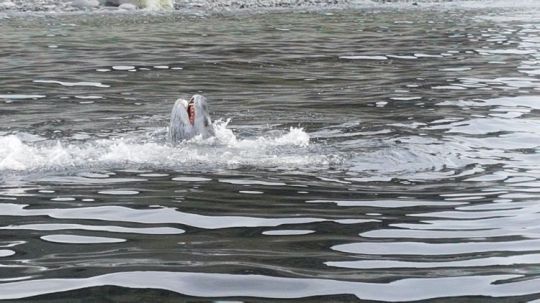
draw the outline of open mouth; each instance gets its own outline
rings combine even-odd
[[[188,104],[187,111],[190,123],[193,125],[195,120],[195,107],[194,100],[195,99],[191,98]]]

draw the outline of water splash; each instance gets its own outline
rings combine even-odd
[[[214,124],[216,136],[205,140],[199,136],[175,146],[169,145],[160,133],[166,133],[165,128],[151,134],[126,135],[125,137],[91,140],[82,143],[78,142],[45,140],[30,142],[26,140],[27,134],[4,135],[0,137],[0,171],[66,170],[81,168],[146,166],[151,167],[176,169],[181,168],[222,167],[252,166],[259,167],[286,167],[290,168],[310,166],[323,166],[329,162],[328,157],[317,153],[316,148],[309,145],[309,135],[301,129],[293,128],[277,136],[263,136],[251,138],[237,138],[231,130],[227,128],[229,121],[217,121]]]

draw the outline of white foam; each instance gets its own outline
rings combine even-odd
[[[228,122],[215,121],[216,138],[204,139],[198,137],[175,146],[167,143],[164,138],[152,141],[153,134],[147,134],[117,138],[80,141],[59,141],[43,140],[38,142],[25,140],[23,134],[0,136],[0,171],[70,170],[84,168],[112,167],[116,168],[143,167],[182,169],[206,167],[232,167],[243,166],[291,168],[307,167],[322,168],[329,162],[328,157],[318,151],[316,146],[309,146],[309,135],[300,128],[292,128],[278,136],[263,136],[239,139],[226,127]]]

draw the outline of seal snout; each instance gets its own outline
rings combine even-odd
[[[176,100],[171,113],[168,136],[172,142],[179,142],[183,140],[188,140],[198,135],[202,135],[203,138],[207,138],[215,135],[210,116],[208,112],[208,105],[205,97],[201,95],[194,95],[188,100],[180,98]]]

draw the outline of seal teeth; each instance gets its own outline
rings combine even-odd
[[[194,125],[195,115],[195,110],[193,102],[190,102],[187,109],[189,120],[192,125]]]

